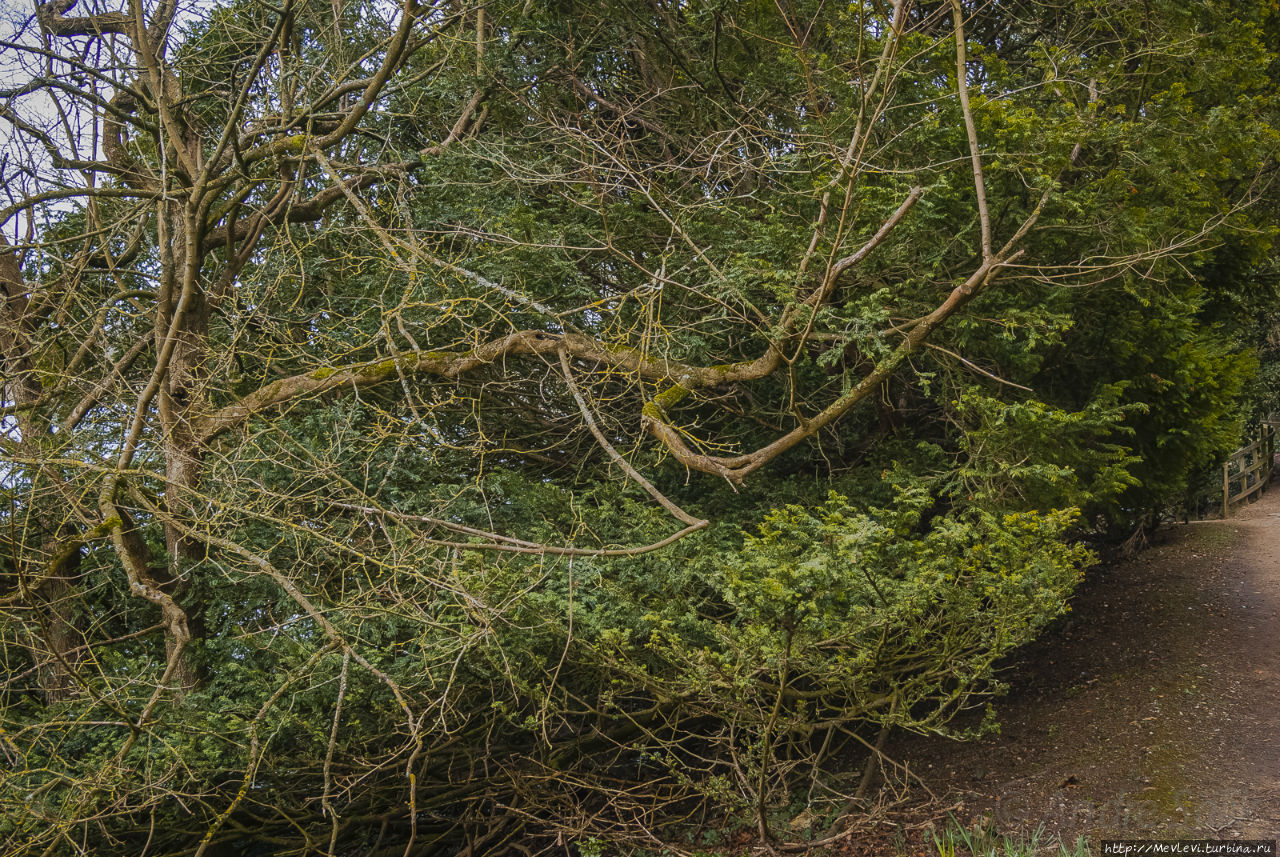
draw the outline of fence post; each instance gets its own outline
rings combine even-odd
[[[1230,458],[1223,465],[1223,491],[1222,514],[1224,519],[1229,518],[1229,509],[1230,487],[1229,472]]]
[[[1267,424],[1266,429],[1266,480],[1269,485],[1273,473],[1274,467],[1275,441],[1276,429],[1273,425]]]

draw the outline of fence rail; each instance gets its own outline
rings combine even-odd
[[[1229,517],[1232,505],[1262,492],[1269,483],[1272,477],[1275,447],[1276,423],[1268,422],[1263,424],[1257,439],[1232,453],[1223,464],[1222,477],[1222,513],[1224,518]]]

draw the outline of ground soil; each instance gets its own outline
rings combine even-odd
[[[845,857],[927,853],[930,828],[953,817],[964,825],[984,824],[1002,831],[1026,833],[1039,827],[1070,842],[1083,835],[1095,844],[1105,839],[1274,839],[1280,836],[1280,485],[1224,521],[1193,522],[1164,530],[1152,546],[1131,559],[1094,568],[1080,588],[1071,613],[1014,661],[1006,677],[1011,692],[995,702],[1001,729],[997,735],[964,744],[909,737],[891,742],[886,752],[909,767],[934,797],[926,805],[899,806],[879,828],[859,832],[836,851]]]

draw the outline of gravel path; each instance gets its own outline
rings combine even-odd
[[[1223,646],[1217,649],[1224,715],[1223,738],[1215,761],[1224,776],[1248,794],[1237,826],[1246,838],[1275,838],[1280,836],[1280,486],[1274,486],[1264,499],[1217,526],[1232,528],[1237,539],[1225,567],[1223,597],[1233,606],[1233,621],[1223,632]]]
[[[989,818],[1002,830],[1043,828],[1066,839],[1161,838],[1280,839],[1280,483],[1230,519],[1176,526],[1136,559],[1094,570],[1079,591],[1072,615],[1021,656],[1009,675],[1010,695],[997,702],[1001,733],[975,743],[946,745],[917,739],[899,741],[890,753],[910,764],[945,805],[961,819]]]

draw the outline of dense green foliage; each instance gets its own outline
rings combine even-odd
[[[1063,612],[1096,544],[1160,523],[1276,400],[1274,219],[1280,22],[1270,4],[1222,0],[998,2],[764,0],[404,4],[235,1],[172,19],[173,9],[82,13],[51,4],[11,35],[0,113],[14,140],[13,205],[4,209],[0,503],[0,840],[5,854],[455,854],[687,837],[732,824],[781,837],[777,814],[807,807],[823,825],[848,823],[876,737],[893,728],[963,737],[954,717],[999,693],[997,662]]]

